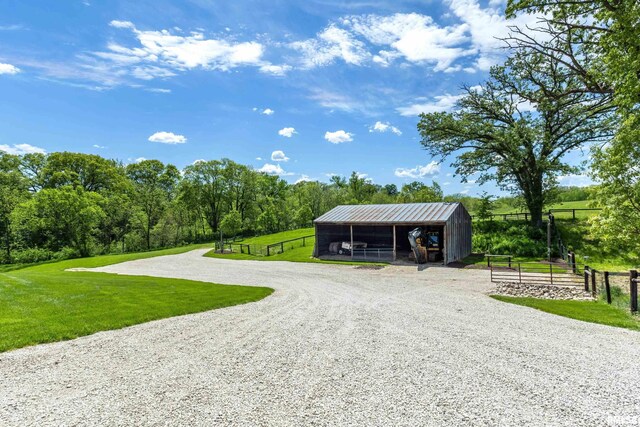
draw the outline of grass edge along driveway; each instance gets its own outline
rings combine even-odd
[[[192,245],[185,247],[149,252],[92,257],[42,264],[0,273],[0,352],[27,346],[71,339],[101,331],[111,330],[155,320],[257,301],[273,293],[272,288],[216,284],[189,280],[119,275],[94,272],[69,272],[65,269],[79,267],[91,268],[150,257],[183,253],[191,250],[211,246],[207,245]]]
[[[490,297],[503,302],[529,307],[552,314],[587,322],[594,323],[640,331],[640,318],[620,309],[601,301],[552,300],[542,299],[527,297],[516,297],[497,295],[490,295]]]

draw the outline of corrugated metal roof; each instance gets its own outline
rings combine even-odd
[[[341,205],[322,215],[314,221],[315,223],[350,224],[421,224],[432,222],[436,222],[440,223],[445,222],[458,207],[459,203],[440,202],[440,203],[383,204],[367,205]]]

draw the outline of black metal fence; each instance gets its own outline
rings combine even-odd
[[[313,243],[314,235],[310,235],[292,239],[286,240],[267,245],[263,245],[225,242],[224,247],[225,250],[230,250],[231,252],[257,256],[270,256],[276,254],[282,253],[288,250],[300,247],[305,247]],[[218,242],[215,247],[219,249],[220,244]]]
[[[595,298],[602,293],[608,304],[612,304],[612,285],[620,288],[625,294],[628,289],[630,311],[635,314],[638,310],[638,286],[640,280],[638,271],[621,272],[599,271],[586,265],[578,267],[575,261],[575,254],[570,252],[567,264],[523,262],[514,262],[512,256],[506,255],[487,255],[487,261],[491,274],[491,282],[496,283],[504,282],[524,284],[556,286],[568,286],[583,287],[584,291],[590,294]]]
[[[508,261],[490,261],[491,281],[495,283],[500,282],[504,282],[524,284],[539,285],[574,286],[578,287],[582,285],[582,276],[574,273],[570,268],[567,268],[550,263],[546,264],[531,262],[515,262],[510,260]]]

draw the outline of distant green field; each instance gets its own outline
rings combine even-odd
[[[264,298],[273,291],[269,288],[221,285],[217,284],[185,280],[139,276],[130,276],[91,272],[70,272],[64,270],[75,267],[93,268],[121,262],[158,256],[176,254],[212,245],[192,245],[183,247],[150,252],[102,256],[42,264],[0,273],[0,352],[29,345],[70,339],[100,331],[115,329],[148,321],[255,301]]]
[[[586,209],[595,208],[594,201],[588,200],[578,201],[562,202],[549,205],[545,207],[545,212],[551,209]],[[525,212],[527,209],[521,209],[505,206],[494,209],[493,214],[501,214],[510,213]],[[597,214],[597,209],[592,211],[576,211],[576,218],[585,218]],[[558,212],[554,214],[558,218],[568,218],[572,217],[572,212]]]

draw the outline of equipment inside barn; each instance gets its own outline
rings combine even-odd
[[[440,233],[435,231],[425,231],[419,226],[408,233],[408,237],[412,250],[413,257],[409,257],[415,259],[416,263],[421,264],[428,262],[436,262],[442,260],[442,253]]]

